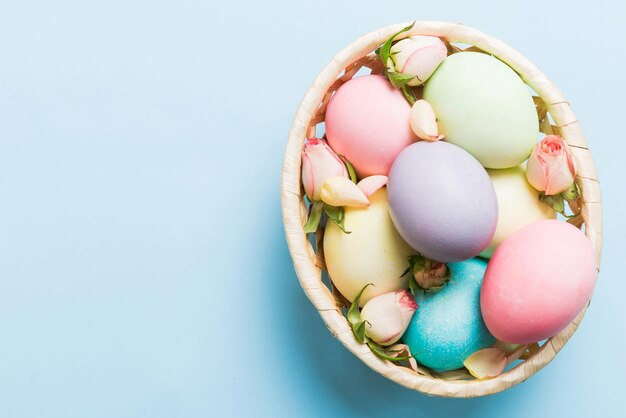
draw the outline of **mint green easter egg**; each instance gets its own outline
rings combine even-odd
[[[447,57],[427,82],[424,89],[424,99],[432,105],[436,115],[440,134],[445,135],[445,140],[463,148],[479,160],[484,167],[497,169],[517,166],[528,158],[538,138],[538,118],[532,97],[526,85],[510,67],[490,55],[476,52],[460,52]]]

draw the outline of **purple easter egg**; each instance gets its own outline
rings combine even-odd
[[[487,172],[473,156],[456,145],[441,141],[435,142],[420,141],[409,146],[400,153],[392,165],[387,185],[390,211],[393,222],[399,233],[411,247],[425,256],[443,262],[454,262],[469,259],[476,256],[488,246],[495,232],[498,210],[495,191]]]

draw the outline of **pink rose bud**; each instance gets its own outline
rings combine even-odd
[[[328,178],[337,176],[348,177],[348,173],[344,164],[338,156],[334,153],[325,140],[316,138],[309,138],[303,147],[302,154],[302,180],[307,197],[312,201],[319,201],[323,184]]]
[[[436,291],[442,288],[450,279],[450,273],[446,264],[440,262],[428,260],[425,264],[425,266],[421,266],[415,265],[413,269],[413,275],[418,285],[427,291]]]
[[[414,75],[417,76],[408,83],[409,86],[418,86],[423,84],[432,74],[439,65],[447,56],[447,48],[444,42],[437,37],[431,36],[413,36],[400,40],[391,47],[391,56],[388,65],[389,69],[395,72]]]
[[[361,318],[365,322],[365,335],[378,344],[387,346],[393,344],[399,340],[406,330],[414,313],[418,306],[413,297],[407,290],[402,289],[397,291],[384,294],[373,298],[366,303],[361,312]]]
[[[557,195],[565,191],[574,183],[576,174],[574,163],[566,143],[559,135],[548,135],[536,145],[529,158],[527,165],[526,173],[528,181],[534,188],[548,195]]]

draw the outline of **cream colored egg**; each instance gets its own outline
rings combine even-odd
[[[368,208],[345,207],[345,228],[351,234],[345,234],[333,222],[328,222],[324,237],[324,251],[326,265],[330,276],[335,286],[348,300],[352,301],[363,287],[369,283],[375,284],[366,289],[360,300],[361,306],[373,297],[403,288],[407,288],[408,276],[401,277],[402,273],[409,267],[408,256],[415,253],[404,241],[397,232],[390,218],[386,188],[382,188],[369,197],[371,204]]]
[[[525,169],[522,165],[507,169],[491,169],[487,170],[495,189],[498,203],[498,217],[496,231],[489,245],[480,255],[481,257],[490,258],[502,241],[524,226],[539,220],[556,218],[556,212],[538,199],[540,193],[527,182]]]

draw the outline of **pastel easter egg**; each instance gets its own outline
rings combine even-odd
[[[403,241],[393,225],[389,213],[386,188],[382,188],[370,196],[371,205],[365,208],[345,207],[345,229],[351,233],[346,234],[330,221],[327,224],[324,236],[324,250],[326,266],[334,285],[350,302],[367,283],[374,283],[367,288],[360,299],[361,306],[373,297],[407,287],[409,278],[401,275],[409,266],[407,257],[415,252]]]
[[[375,75],[354,78],[347,82],[336,91],[329,103],[325,117],[326,134],[330,146],[335,152],[344,156],[351,162],[360,178],[372,175],[387,175],[394,160],[401,151],[417,139],[410,126],[409,117],[411,107],[401,92],[390,84],[386,77]]]
[[[495,250],[504,240],[522,227],[539,220],[556,218],[556,211],[539,200],[539,192],[530,185],[526,179],[526,170],[522,165],[513,168],[496,170],[492,169],[487,170],[495,189],[498,206],[498,217],[496,229],[493,237],[487,248],[480,255],[481,257],[490,258]]]
[[[489,262],[481,293],[481,304],[483,317],[491,333],[501,341],[519,344],[538,342],[556,334],[573,320],[583,308],[592,294],[596,279],[595,258],[591,243],[581,231],[567,222],[555,220],[542,220],[523,227],[500,244]]]
[[[449,56],[438,68],[425,85],[423,97],[433,106],[438,119],[439,133],[445,135],[446,141],[456,144],[469,152],[488,168],[507,168],[517,166],[528,158],[538,138],[538,119],[533,100],[527,86],[513,70],[501,61],[487,54],[474,52],[461,52]]]
[[[476,258],[462,262],[449,264],[451,275],[450,281],[439,292],[418,294],[416,300],[418,307],[402,340],[409,345],[411,352],[421,364],[434,369],[444,371],[456,369],[463,366],[463,361],[474,352],[492,345],[495,341],[482,319],[480,307],[480,289],[487,264],[484,260]]]
[[[485,249],[491,240],[496,227],[498,210],[495,192],[489,176],[477,160],[458,146],[441,141],[435,142],[420,141],[410,146],[401,152],[394,163],[389,175],[388,182],[389,202],[393,221],[400,234],[408,244],[424,256],[443,262],[461,261],[475,256]]]

